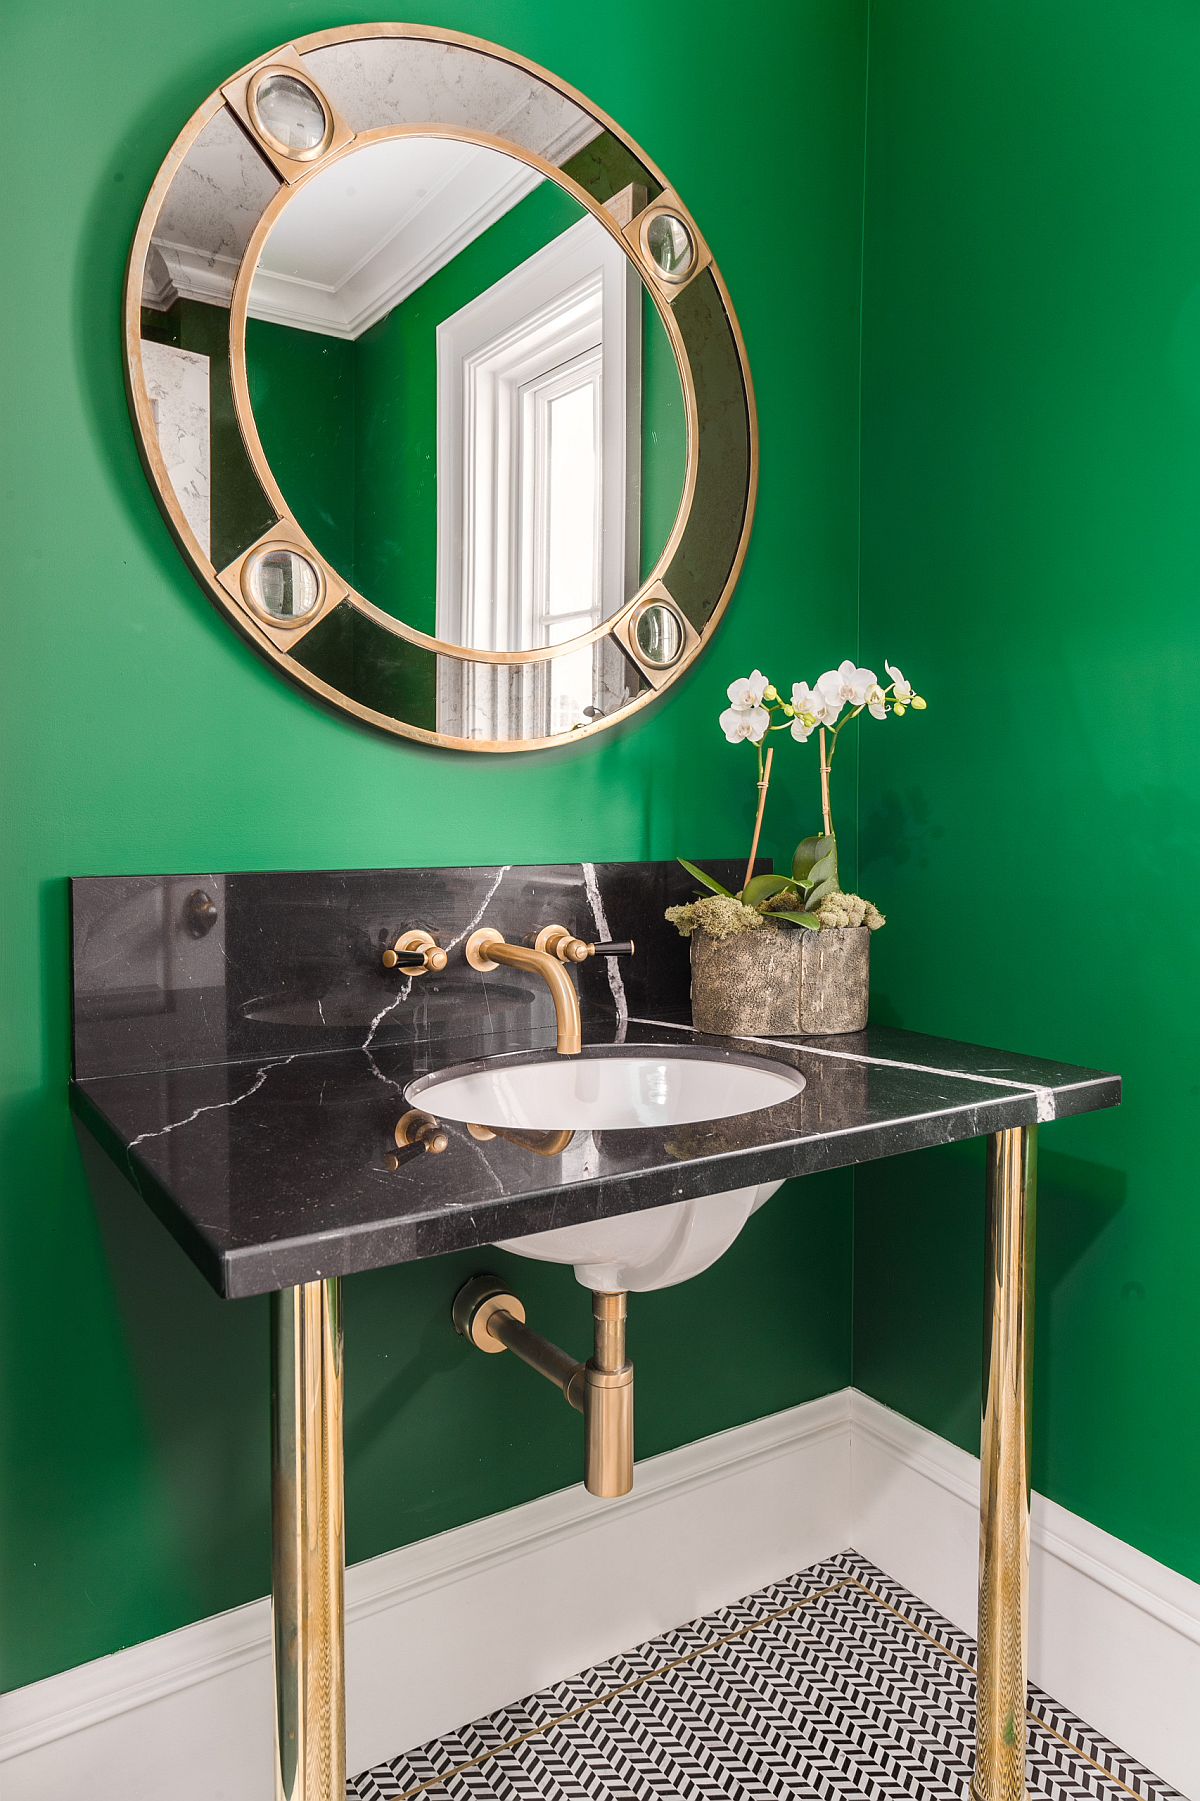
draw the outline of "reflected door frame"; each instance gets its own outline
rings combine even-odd
[[[571,637],[619,611],[638,586],[640,563],[641,475],[642,283],[622,248],[586,219],[555,239],[437,327],[438,481],[437,638],[492,651],[528,648],[536,597],[528,577],[530,514],[522,505],[523,392],[572,363],[582,371],[600,354],[600,590],[594,617],[571,628]],[[461,737],[505,738],[544,735],[550,728],[552,661],[519,665],[474,663],[444,657],[439,660],[437,729]],[[595,693],[603,696],[610,646],[595,645]],[[539,618],[537,642],[549,642],[544,621]]]

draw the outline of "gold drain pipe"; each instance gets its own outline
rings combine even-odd
[[[602,1498],[618,1498],[631,1491],[633,1480],[633,1366],[626,1356],[627,1293],[592,1293],[594,1349],[589,1361],[582,1363],[526,1325],[525,1305],[492,1274],[472,1277],[456,1295],[451,1312],[456,1330],[478,1349],[490,1354],[509,1350],[540,1375],[552,1382],[584,1419],[584,1481],[588,1492]]]

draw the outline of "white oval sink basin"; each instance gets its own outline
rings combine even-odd
[[[752,1058],[719,1058],[680,1054],[675,1047],[641,1046],[624,1053],[573,1057],[549,1056],[503,1063],[462,1066],[420,1079],[408,1087],[408,1100],[440,1117],[498,1128],[597,1130],[663,1127],[709,1121],[755,1111],[794,1099],[804,1086],[804,1078],[787,1067]]]
[[[503,1063],[460,1066],[410,1084],[407,1099],[440,1117],[506,1130],[582,1132],[675,1126],[731,1117],[795,1100],[804,1086],[804,1077],[785,1066],[743,1056],[719,1058],[670,1046],[649,1045],[572,1058],[542,1056]],[[734,1241],[749,1218],[782,1184],[773,1181],[499,1242],[498,1247],[536,1260],[570,1264],[582,1285],[599,1292],[645,1292],[679,1283],[711,1266]]]

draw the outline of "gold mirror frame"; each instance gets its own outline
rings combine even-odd
[[[744,562],[756,501],[759,453],[756,409],[744,341],[723,279],[694,220],[664,175],[617,123],[569,84],[526,58],[474,36],[420,25],[376,24],[338,28],[298,38],[247,64],[199,107],[172,146],[149,193],[131,248],[124,297],[125,366],[130,405],[144,466],[171,530],[201,585],[246,639],[285,675],[335,709],[394,735],[458,750],[516,753],[572,743],[626,721],[687,671],[724,614]],[[496,149],[536,169],[568,193],[622,245],[652,298],[675,353],[684,401],[687,447],[683,494],[674,524],[654,568],[620,609],[584,634],[558,644],[517,651],[488,651],[444,643],[376,606],[351,586],[317,549],[292,514],[263,450],[251,404],[246,367],[245,332],[252,281],[267,236],[284,208],[309,180],[358,146],[407,136],[443,136]],[[226,109],[264,159],[279,185],[257,221],[238,266],[230,308],[230,370],[236,415],[247,457],[276,517],[268,529],[220,570],[213,564],[185,518],[161,452],[142,359],[142,310],[147,265],[156,225],[170,188],[202,131]],[[335,45],[397,37],[462,48],[524,71],[571,102],[622,145],[655,181],[659,189],[624,219],[559,167],[510,140],[465,127],[429,122],[378,127],[357,133],[332,103],[304,56]],[[309,632],[345,605],[396,638],[461,662],[530,665],[563,656],[610,636],[637,670],[646,687],[616,712],[551,736],[487,741],[432,731],[366,705],[297,661],[293,652]],[[716,593],[704,599],[704,618],[692,619],[666,580],[691,521],[704,451],[706,422],[686,337],[674,308],[704,274],[713,282],[738,370],[746,445],[746,477],[732,558]],[[256,85],[267,73],[296,74],[326,109],[325,142],[305,158],[289,157],[257,125],[252,104]],[[322,593],[311,614],[290,622],[269,621],[247,601],[241,580],[247,565],[267,548],[292,549],[314,566]],[[639,653],[634,625],[646,607],[665,601],[684,623],[685,647],[669,668],[649,666]],[[679,218],[692,239],[693,260],[678,279],[664,276],[647,249],[647,228],[662,213]]]

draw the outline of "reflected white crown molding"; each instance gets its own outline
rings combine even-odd
[[[347,340],[355,340],[425,283],[536,188],[544,178],[536,168],[515,161],[499,180],[495,159],[484,154],[435,188],[388,230],[379,243],[335,284],[319,283],[260,267],[253,284],[251,315],[260,320]],[[155,241],[163,272],[152,280],[148,266],[145,305],[163,311],[179,297],[229,308],[239,265],[237,257],[158,236]],[[572,119],[543,152],[546,160],[561,166],[596,136],[593,121]]]

